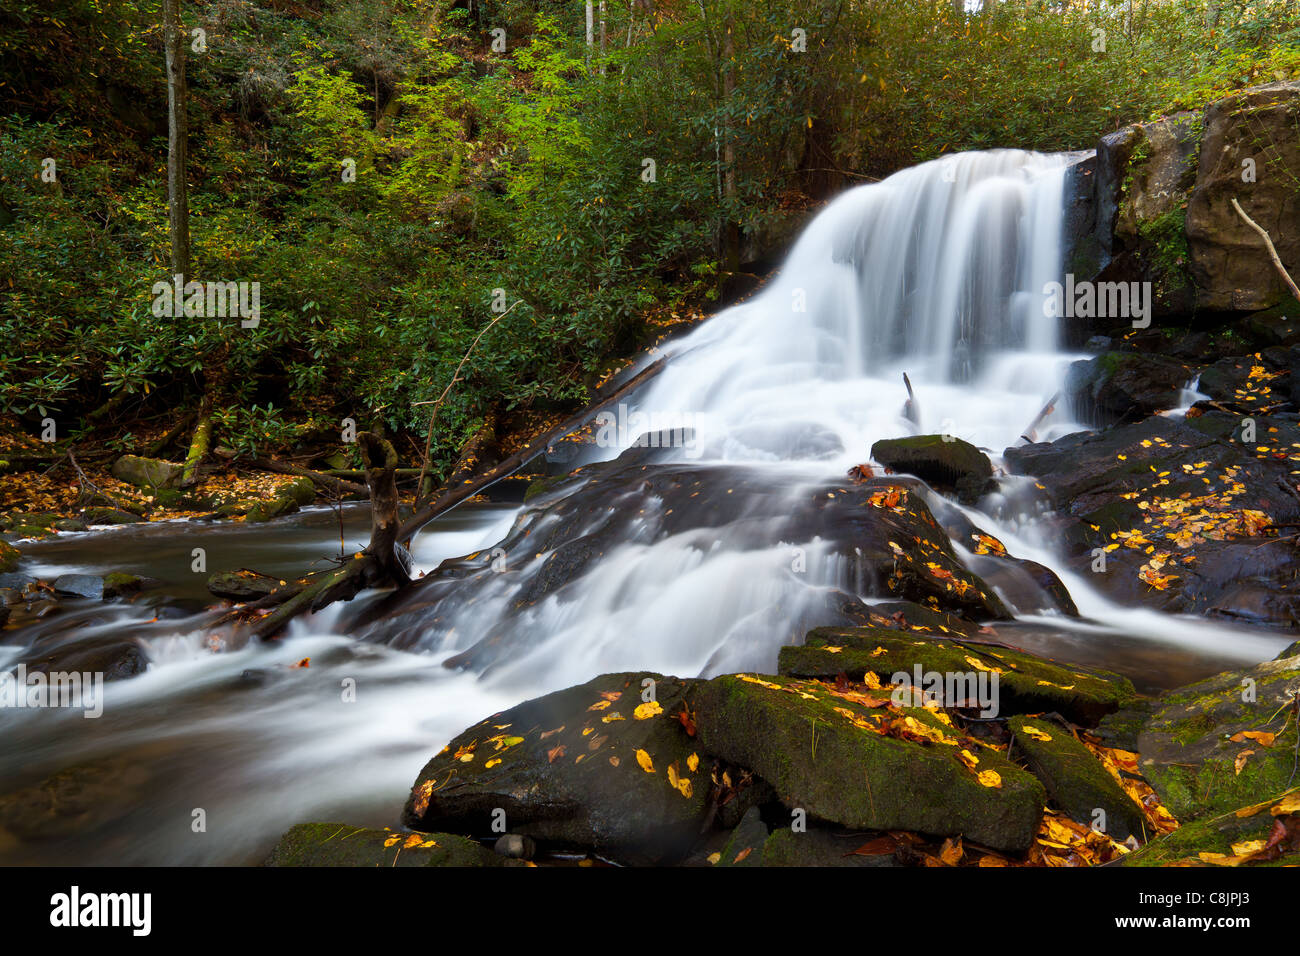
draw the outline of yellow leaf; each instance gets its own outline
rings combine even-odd
[[[1027,736],[1038,741],[1047,742],[1053,739],[1049,734],[1031,725],[1025,725],[1022,732]]]
[[[687,761],[688,768],[691,772],[695,772],[697,770],[699,763],[699,758],[697,754],[692,753],[692,754],[688,756]]]
[[[985,770],[978,773],[977,778],[980,784],[988,788],[1002,788],[1002,781],[1000,775],[994,771],[990,770]]]
[[[650,773],[655,773],[652,759],[648,753],[642,749],[637,749],[635,755],[638,763],[645,772]]]
[[[647,703],[643,703],[636,707],[634,711],[634,718],[638,720],[644,720],[662,714],[662,706],[656,701],[652,701]]]

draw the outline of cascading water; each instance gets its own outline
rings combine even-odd
[[[995,464],[1059,387],[1071,357],[1056,350],[1056,322],[1043,313],[1043,286],[1061,276],[1062,183],[1073,156],[1002,151],[964,154],[911,169],[837,198],[810,224],[775,280],[758,296],[713,318],[666,350],[666,368],[625,408],[585,460],[619,460],[584,471],[516,511],[459,509],[417,537],[413,558],[429,578],[396,600],[364,600],[297,622],[283,642],[212,654],[204,635],[135,607],[87,608],[86,626],[138,634],[156,662],[149,673],[109,687],[101,720],[54,712],[0,714],[0,858],[8,861],[165,863],[255,862],[286,826],[303,819],[344,818],[362,825],[391,825],[419,766],[459,730],[503,707],[613,670],[634,669],[689,675],[774,667],[778,646],[796,641],[807,626],[832,622],[842,601],[887,597],[855,574],[828,512],[808,510],[812,490],[822,502],[879,439],[944,431],[987,449]],[[1118,667],[1117,658],[1177,681],[1179,661],[1191,659],[1191,676],[1272,656],[1285,640],[1236,634],[1226,643],[1220,626],[1116,607],[1078,575],[1061,573],[1086,621],[1073,622],[1009,593],[1007,603],[1051,633],[1027,632],[1026,646]],[[93,765],[84,813],[94,827],[92,842],[76,828],[41,833],[37,856],[8,832],[58,772],[83,761]],[[998,535],[1013,553],[1052,566],[1054,557],[1014,495],[992,495],[976,510],[929,496],[941,520],[974,522]],[[687,427],[674,447],[629,449],[642,430]],[[1038,440],[1050,440],[1078,427],[1059,412],[1037,424]],[[60,545],[31,547],[30,556],[71,571]],[[206,808],[209,834],[190,828],[195,807]],[[913,412],[905,417],[905,372],[916,390]],[[322,554],[331,547],[328,520],[316,531]],[[112,531],[119,543],[155,529]],[[440,666],[454,656],[465,670]]]

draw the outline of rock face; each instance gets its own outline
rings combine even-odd
[[[1300,165],[1300,141],[1295,134],[1300,108],[1300,80],[1249,89],[1211,103],[1203,110],[1179,114],[1112,132],[1099,141],[1095,157],[1081,162],[1067,177],[1067,268],[1078,280],[1152,282],[1157,317],[1197,312],[1242,313],[1265,310],[1290,298],[1261,241],[1232,208],[1232,198],[1268,232],[1292,277],[1300,271],[1300,193],[1295,184]],[[1067,328],[1067,339],[1077,346],[1094,333],[1123,328],[1129,323],[1077,320]]]
[[[1107,352],[1092,359],[1075,362],[1068,372],[1065,391],[1079,420],[1098,426],[1144,418],[1156,412],[1179,407],[1183,388],[1194,378],[1195,371],[1184,363],[1164,356],[1135,353]]]
[[[1294,277],[1300,272],[1300,192],[1296,177],[1300,167],[1300,80],[1255,88],[1211,103],[1205,111],[1198,174],[1186,208],[1186,232],[1199,307],[1214,310],[1257,310],[1267,308],[1289,295],[1280,277],[1269,264],[1261,241],[1230,205],[1235,197],[1247,214],[1268,232],[1281,259]]]
[[[153,489],[173,489],[179,487],[183,472],[183,465],[161,460],[125,454],[114,462],[111,469],[113,475],[121,480],[139,487]]]
[[[959,834],[996,849],[1022,851],[1033,841],[1045,796],[1041,783],[997,753],[966,737],[923,708],[905,708],[902,714],[826,693],[825,685],[791,679],[726,675],[702,684],[695,693],[696,720],[701,746],[724,759],[749,768],[772,784],[785,806],[804,809],[810,817],[850,827],[873,829],[906,829],[939,836]],[[876,724],[895,730],[897,737],[884,734]]]
[[[1142,772],[1170,810],[1182,821],[1214,815],[1281,794],[1292,784],[1297,725],[1292,703],[1300,689],[1300,656],[1290,656],[1243,671],[1225,673],[1164,695],[1139,736]]]
[[[659,862],[683,855],[700,833],[710,789],[709,770],[697,745],[678,718],[692,684],[651,673],[613,674],[527,702],[487,719],[458,736],[420,772],[403,813],[404,824],[424,832],[445,829],[490,837],[501,813],[508,830],[554,844],[591,847],[602,854],[628,862]],[[654,702],[642,700],[648,686],[654,686]]]

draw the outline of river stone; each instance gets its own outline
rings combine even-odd
[[[13,665],[24,664],[28,672],[69,672],[102,674],[105,682],[129,678],[147,670],[149,659],[143,644],[137,640],[106,635],[68,640],[65,635],[36,643]]]
[[[0,541],[0,573],[7,574],[16,571],[21,555],[20,551],[15,547],[5,542]]]
[[[339,823],[303,823],[290,828],[272,850],[263,865],[269,867],[418,867],[422,866],[487,867],[522,865],[522,861],[509,860],[462,836],[444,833],[417,834],[365,828]]]
[[[104,507],[87,507],[83,512],[84,519],[90,525],[122,525],[143,522],[144,518],[118,508]]]
[[[1286,791],[1272,799],[1186,823],[1176,830],[1153,840],[1138,850],[1123,857],[1120,866],[1223,866],[1244,865],[1238,857],[1251,855],[1248,866],[1300,866],[1300,787]]]
[[[1177,819],[1184,821],[1217,813],[1273,797],[1292,785],[1296,750],[1296,720],[1290,705],[1300,688],[1300,655],[1259,664],[1248,670],[1226,672],[1164,694],[1138,739],[1142,773]],[[1272,741],[1248,738],[1245,734],[1274,734]]]
[[[848,628],[817,628],[808,633],[804,645],[783,647],[779,653],[779,672],[790,677],[833,678],[842,672],[852,681],[861,681],[866,671],[875,674],[886,685],[895,674],[905,673],[914,681],[918,664],[922,673],[966,675],[974,679],[982,671],[991,674],[997,670],[998,684],[994,700],[999,715],[1054,711],[1077,723],[1090,726],[1136,697],[1132,683],[1123,677],[1093,668],[1057,664],[1011,648],[937,638],[930,635],[867,626]],[[948,707],[961,702],[946,702]]]
[[[992,466],[987,456],[972,444],[952,436],[936,435],[924,435],[904,438],[880,440],[873,444],[870,454],[872,459],[899,473],[912,474],[938,488],[956,490],[965,498],[973,500],[981,494],[992,475]]]
[[[100,600],[104,595],[104,579],[98,576],[87,574],[64,574],[56,578],[53,582],[53,587],[56,592],[63,595]]]
[[[417,778],[403,812],[403,824],[422,831],[449,830],[488,837],[501,809],[509,831],[558,844],[585,847],[623,862],[658,862],[680,858],[698,837],[707,807],[710,782],[702,752],[678,718],[691,683],[652,673],[604,674],[589,682],[525,702],[489,718],[463,732],[427,764]],[[653,680],[657,703],[643,703],[643,680]]]
[[[89,834],[99,827],[136,809],[150,782],[148,772],[136,764],[117,759],[104,759],[77,765],[57,772],[34,784],[0,795],[0,832],[6,831],[20,839],[34,841],[63,838],[75,834]]]
[[[172,489],[180,486],[184,465],[161,460],[131,455],[123,455],[114,462],[111,468],[112,474],[120,480],[147,489]]]
[[[727,674],[697,686],[693,696],[699,739],[708,752],[750,769],[770,783],[788,808],[805,810],[809,817],[852,828],[911,830],[936,836],[963,836],[991,848],[1019,852],[1031,846],[1041,815],[1046,791],[1036,779],[992,750],[962,735],[922,708],[876,708],[831,694],[827,685],[781,677],[764,678]],[[873,717],[881,721],[907,718],[945,736],[952,744],[897,739],[868,728]],[[975,772],[994,771],[1001,786],[982,786]],[[966,752],[977,759],[976,770],[969,770],[957,754]]]
[[[280,579],[248,569],[239,569],[234,571],[215,573],[209,576],[206,585],[209,592],[216,596],[243,601],[254,600],[265,596],[276,590],[281,584]]]
[[[299,511],[299,505],[293,497],[287,495],[259,502],[251,507],[245,514],[245,521],[251,523],[261,523]]]
[[[1073,820],[1092,827],[1097,821],[1096,810],[1104,811],[1104,832],[1116,841],[1125,841],[1131,834],[1141,839],[1145,834],[1143,813],[1090,750],[1058,724],[1045,719],[1016,716],[1007,723],[1014,735],[1014,749],[1027,758],[1030,770],[1043,782],[1054,805]]]

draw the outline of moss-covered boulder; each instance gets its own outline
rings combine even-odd
[[[785,647],[779,651],[779,672],[786,676],[832,678],[843,672],[850,680],[860,681],[868,671],[885,683],[901,672],[915,685],[917,673],[942,675],[946,689],[951,674],[954,689],[959,683],[973,691],[983,679],[983,686],[991,692],[995,675],[997,680],[993,701],[997,716],[1019,713],[1057,712],[1077,723],[1091,725],[1137,696],[1133,686],[1125,677],[1094,669],[1053,663],[1018,650],[863,625],[862,627],[818,628],[809,632],[804,645]],[[963,698],[969,701],[976,696],[972,691]],[[962,701],[944,701],[951,706]]]
[[[1293,702],[1300,689],[1300,655],[1260,664],[1249,670],[1226,672],[1163,695],[1139,737],[1142,772],[1175,817],[1184,822],[1248,805],[1277,796],[1293,784],[1297,728]]]
[[[215,596],[242,601],[254,600],[265,596],[276,590],[283,583],[280,579],[248,569],[238,569],[234,571],[218,572],[210,575],[206,583],[207,590]]]
[[[924,435],[895,439],[886,439],[875,442],[871,449],[871,458],[896,472],[914,475],[938,488],[957,491],[964,499],[972,500],[979,497],[993,473],[991,464],[986,455],[973,445],[963,440],[948,435]]]
[[[0,527],[13,541],[28,538],[38,539],[50,535],[54,524],[60,520],[60,516],[52,513],[33,513],[13,512],[0,518]]]
[[[772,867],[890,867],[898,865],[894,853],[855,853],[867,838],[862,835],[814,826],[802,831],[796,831],[789,827],[783,827],[772,832],[762,848],[762,865]]]
[[[854,828],[910,830],[940,836],[963,835],[990,847],[1012,851],[1026,850],[1034,837],[1046,794],[1040,782],[993,750],[960,733],[931,712],[920,708],[893,708],[887,701],[839,695],[829,685],[795,679],[726,675],[699,685],[692,697],[700,743],[712,754],[750,769],[770,783],[786,806],[805,810],[810,817]]]
[[[531,700],[484,720],[459,735],[421,770],[403,812],[403,824],[420,831],[448,830],[485,837],[498,835],[500,826],[543,842],[588,847],[615,859],[630,862],[665,862],[684,854],[699,835],[707,807],[711,766],[680,718],[691,683],[653,673],[606,674],[587,683]]]
[[[88,525],[110,525],[115,526],[143,522],[145,519],[130,512],[117,508],[103,506],[87,507],[83,513],[83,518]]]
[[[1149,843],[1137,851],[1123,858],[1122,866],[1300,866],[1300,787],[1285,792],[1272,799],[1194,821]]]
[[[179,487],[184,469],[184,465],[162,460],[130,455],[123,455],[114,462],[111,468],[112,474],[120,480],[142,488],[153,489],[174,488]]]
[[[1133,835],[1142,838],[1145,832],[1142,812],[1090,750],[1058,724],[1046,719],[1016,716],[1007,723],[1014,735],[1015,751],[1027,760],[1030,770],[1042,781],[1053,804],[1071,819],[1100,829],[1115,840],[1122,841]]]
[[[16,571],[21,555],[20,551],[15,547],[3,541],[0,541],[0,573],[7,573]]]
[[[256,503],[245,514],[245,521],[252,523],[261,523],[299,511],[299,505],[293,496],[284,495]]]
[[[397,867],[452,866],[486,867],[523,865],[522,861],[507,859],[474,841],[454,834],[398,832],[365,828],[339,823],[305,823],[292,826],[275,846],[263,865],[270,867]]]

